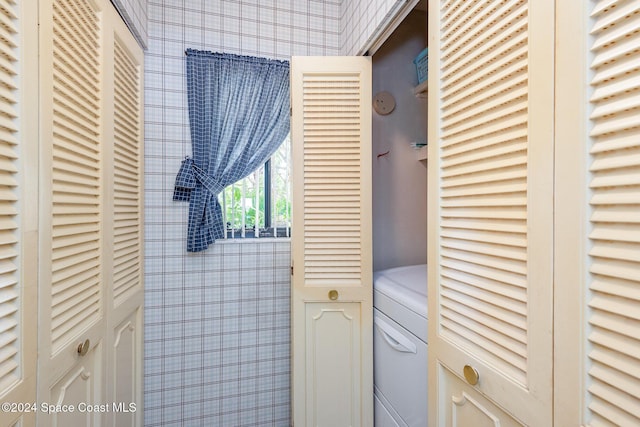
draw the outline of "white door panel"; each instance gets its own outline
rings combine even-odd
[[[640,189],[640,99],[638,95],[640,88],[640,55],[638,48],[640,41],[640,1],[616,2],[592,1],[589,39],[592,57],[591,69],[590,124],[590,183],[590,230],[587,248],[589,257],[589,295],[585,309],[589,364],[586,379],[588,393],[589,423],[594,426],[614,424],[624,426],[640,425],[640,309]]]
[[[106,425],[114,427],[137,426],[142,425],[142,409],[143,321],[142,310],[144,298],[143,291],[143,170],[142,166],[143,160],[143,52],[120,18],[114,13],[106,35],[106,75],[114,77],[107,84],[108,101],[106,107],[106,122],[110,125],[105,129],[108,151],[105,155],[106,174],[105,181],[107,195],[105,203],[106,212],[110,214],[105,216],[106,231],[104,253],[104,268],[109,272],[106,303],[108,328],[106,357],[106,394],[108,402],[118,405],[117,409],[106,413]]]
[[[32,84],[37,78],[37,55],[32,55],[37,48],[37,16],[30,2],[0,1],[0,49],[2,60],[0,71],[1,90],[0,103],[0,229],[0,329],[0,402],[19,403],[36,402],[37,306],[37,253],[34,249],[37,245],[37,173],[25,173],[32,165],[38,142],[36,115],[32,113],[37,109],[37,85]],[[16,407],[0,411],[0,425],[34,425],[35,413],[21,410]]]
[[[461,378],[466,364],[476,369],[481,378],[474,388],[526,425],[551,426],[552,404],[552,296],[553,192],[553,33],[548,24],[553,21],[554,1],[502,1],[468,2],[456,0],[441,0],[431,5],[429,16],[429,80],[434,90],[429,92],[429,275],[429,310],[430,378],[434,378],[441,364]],[[430,426],[451,425],[439,402],[431,413]],[[436,383],[431,383],[429,394],[439,400],[452,398],[440,394]],[[437,377],[446,382],[455,376]]]
[[[102,155],[103,151],[103,77],[102,58],[100,48],[103,38],[100,28],[103,16],[95,3],[87,1],[53,0],[39,3],[40,30],[40,139],[48,142],[40,144],[40,192],[39,325],[38,402],[52,403],[59,399],[76,403],[78,399],[91,405],[104,396],[101,379],[103,357],[100,353],[103,348],[105,327],[104,284],[102,265],[104,190]],[[57,417],[81,416],[60,414],[53,416],[38,412],[38,422],[56,421]],[[90,349],[85,356],[78,355],[78,345],[88,340]],[[91,383],[91,391],[80,396],[81,385]],[[75,375],[82,370],[91,377],[83,380]],[[71,396],[64,390],[74,383]]]
[[[523,425],[488,399],[443,366],[438,366],[439,400],[439,405],[437,409],[444,421],[445,425],[456,427],[523,427]]]
[[[114,427],[137,426],[142,425],[142,401],[140,396],[142,392],[142,377],[141,373],[142,367],[142,337],[142,310],[138,309],[123,322],[115,328],[110,357],[113,364],[113,370],[108,370],[107,379],[111,391],[108,401],[116,405],[118,410],[113,410],[107,418],[112,418],[107,424]]]
[[[102,415],[104,411],[100,406],[102,402],[101,390],[102,386],[102,346],[99,344],[82,357],[63,377],[52,386],[50,394],[47,399],[39,402],[38,422],[52,427],[81,426],[100,426]]]
[[[293,420],[295,426],[371,426],[373,422],[371,221],[371,58],[353,57],[294,57],[291,62],[293,205],[292,260],[293,269],[292,312],[292,377]]]
[[[354,368],[360,365],[361,351],[360,345],[362,330],[360,323],[361,318],[360,303],[306,303],[306,323],[307,327],[306,346],[306,407],[314,409],[307,412],[306,426],[362,426],[361,416],[362,396],[352,391],[360,389],[361,383],[361,371]]]
[[[39,3],[40,29],[40,119],[40,143],[39,276],[39,326],[38,401],[48,403],[59,401],[109,406],[110,410],[82,418],[79,414],[38,414],[42,423],[54,422],[60,425],[82,425],[81,420],[91,420],[92,425],[141,425],[142,411],[132,414],[113,411],[112,403],[132,404],[141,410],[142,380],[142,194],[142,87],[143,53],[109,1],[50,0]],[[89,346],[86,354],[78,352],[79,345],[86,342]]]

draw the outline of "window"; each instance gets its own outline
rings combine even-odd
[[[290,160],[290,134],[269,160],[247,177],[225,188],[220,197],[226,228],[226,239],[262,237],[290,237],[291,213]]]

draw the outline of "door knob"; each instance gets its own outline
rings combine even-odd
[[[77,351],[80,356],[82,356],[86,355],[90,347],[90,341],[91,340],[87,339],[83,342],[81,342],[78,344]]]
[[[328,294],[329,299],[333,301],[337,300],[338,298],[338,291],[336,290],[330,290]]]
[[[463,369],[463,373],[466,380],[470,385],[475,385],[478,383],[479,379],[479,374],[477,370],[471,366],[469,365],[465,365]]]

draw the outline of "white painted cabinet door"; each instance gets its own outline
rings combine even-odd
[[[556,150],[557,177],[556,182],[556,260],[555,367],[556,401],[555,425],[612,426],[640,426],[640,257],[640,97],[640,49],[640,1],[589,1],[571,0],[559,4],[557,10],[558,36]]]
[[[104,185],[104,76],[102,56],[104,15],[95,2],[88,0],[50,0],[39,3],[40,29],[40,169],[39,284],[39,324],[38,401],[47,404],[93,404],[105,398],[102,379],[104,341],[106,328],[104,299],[106,278],[103,271]],[[69,414],[39,411],[38,425],[63,425]],[[90,425],[100,425],[100,414],[94,413],[84,420]],[[82,356],[78,350],[82,342],[87,344],[86,354]]]
[[[435,403],[429,410],[431,426],[466,426],[474,414],[482,414],[483,425],[524,425],[546,427],[552,425],[553,215],[553,111],[554,2],[550,0],[479,1],[440,0],[429,2],[429,166],[428,189],[429,334],[430,403]],[[475,372],[479,377],[477,384],[463,389],[456,382],[465,381],[465,367],[472,384]]]
[[[142,53],[110,2],[86,0],[53,0],[40,2],[40,124],[39,323],[38,402],[54,405],[73,405],[75,413],[39,411],[38,425],[95,425],[128,426],[141,425],[142,361],[142,122]],[[94,410],[82,413],[87,404]]]
[[[590,229],[587,247],[589,257],[588,294],[587,303],[582,312],[585,316],[584,329],[587,333],[584,345],[588,350],[588,368],[584,374],[588,395],[586,405],[588,409],[587,424],[593,426],[615,425],[626,426],[640,425],[640,138],[640,34],[640,0],[619,2],[590,1],[589,33],[582,36],[588,40],[591,58],[589,146],[589,184],[583,188],[588,191]]]
[[[143,52],[122,20],[109,5],[110,21],[105,38],[105,58],[107,82],[107,90],[105,140],[105,183],[107,196],[105,200],[105,228],[104,269],[108,272],[105,278],[107,286],[106,310],[107,314],[106,361],[106,403],[114,405],[106,415],[106,425],[112,427],[133,427],[142,425],[142,392],[143,294],[143,144]]]
[[[16,404],[0,411],[0,426],[35,425],[35,413],[17,406],[18,403],[36,402],[36,332],[37,308],[36,303],[37,253],[34,249],[37,245],[37,173],[31,173],[35,153],[37,157],[37,115],[33,114],[37,107],[37,85],[32,83],[37,80],[37,56],[32,53],[37,50],[37,15],[32,2],[0,1],[0,95],[0,237],[0,328],[0,402]]]
[[[341,427],[373,425],[371,212],[371,58],[361,57],[293,57],[291,63],[293,181],[292,282],[292,390],[293,422],[295,426]]]

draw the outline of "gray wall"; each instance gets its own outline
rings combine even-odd
[[[426,44],[426,16],[425,12],[413,11],[402,23],[373,57],[373,94],[386,90],[395,96],[396,108],[391,114],[384,116],[373,113],[373,218],[374,270],[405,265],[425,263],[427,254],[426,229],[427,168],[425,163],[416,160],[414,149],[409,145],[413,141],[426,141],[427,127],[427,100],[416,98],[412,91],[417,82],[415,67],[412,61]],[[388,151],[388,155],[378,158],[377,155]]]

